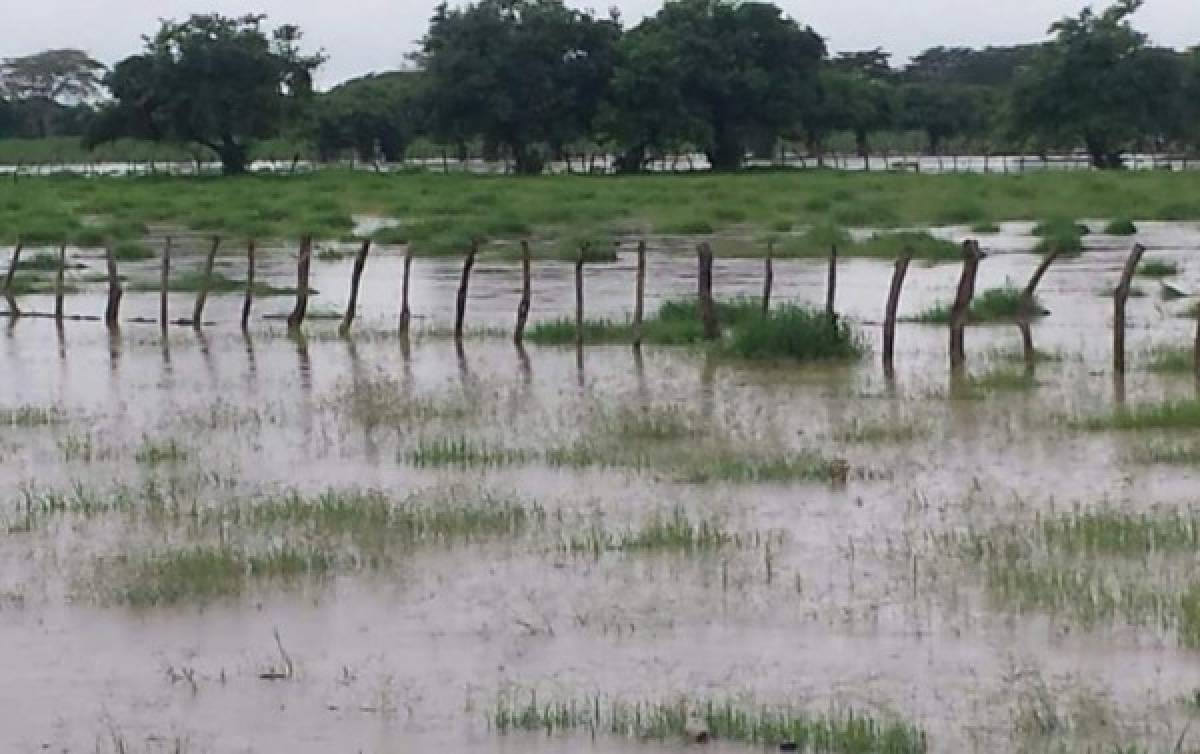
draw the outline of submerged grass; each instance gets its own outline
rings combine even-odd
[[[171,275],[167,289],[171,292],[198,292],[204,285],[204,274],[199,271],[189,271]],[[229,277],[215,270],[208,282],[208,291],[213,294],[234,293],[243,293],[246,288],[246,281]],[[296,287],[277,286],[262,282],[255,282],[254,295],[263,297],[296,295]],[[156,292],[160,290],[160,282],[137,281],[131,284],[129,290],[137,292]],[[319,292],[310,288],[310,294],[314,295]]]
[[[1177,275],[1179,271],[1178,265],[1173,262],[1166,262],[1159,260],[1149,260],[1140,264],[1137,270],[1137,275],[1145,277],[1165,277]]]
[[[676,507],[668,514],[657,513],[640,527],[613,532],[599,527],[593,527],[570,537],[564,542],[564,549],[574,552],[586,552],[598,557],[602,552],[640,552],[644,551],[679,552],[715,551],[756,541],[756,537],[743,537],[727,530],[717,519],[704,519],[694,523],[681,507]]]
[[[1011,322],[1015,320],[1020,310],[1021,291],[1011,284],[986,290],[973,299],[968,314],[968,321],[977,324]],[[951,316],[951,305],[943,303],[939,303],[905,320],[925,324],[949,324]],[[1035,297],[1034,306],[1034,316],[1043,316],[1048,313]]]
[[[1159,402],[1120,408],[1110,414],[1088,417],[1077,420],[1077,424],[1088,430],[1119,430],[1128,431],[1151,430],[1190,429],[1200,428],[1200,401],[1192,399]]]
[[[19,427],[35,427],[46,426],[60,423],[66,420],[66,416],[62,410],[55,407],[46,407],[27,404],[13,407],[0,407],[0,426]]]
[[[1200,648],[1200,581],[1195,580],[1191,566],[1200,551],[1200,513],[1188,510],[1158,510],[1151,512],[1101,510],[1036,517],[1032,523],[998,526],[983,532],[972,531],[946,539],[960,556],[982,568],[989,593],[1002,604],[1020,612],[1034,610],[1062,614],[1089,626],[1117,621],[1171,631],[1183,647]]]
[[[641,740],[668,741],[692,738],[700,728],[711,738],[754,746],[787,746],[787,750],[831,754],[923,754],[927,749],[926,735],[919,727],[905,722],[883,721],[851,709],[815,714],[787,706],[756,705],[724,700],[681,697],[671,701],[630,702],[599,696],[576,699],[538,699],[536,692],[510,691],[501,695],[488,715],[489,724],[498,734],[520,731],[544,733],[548,735],[585,732],[593,736],[602,734]]]
[[[1147,369],[1153,372],[1171,374],[1193,373],[1195,367],[1194,354],[1192,349],[1164,346],[1151,349],[1148,353],[1148,362]]]

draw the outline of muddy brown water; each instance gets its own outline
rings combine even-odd
[[[25,487],[99,486],[207,473],[205,496],[288,488],[371,487],[399,495],[444,487],[514,494],[558,510],[621,526],[676,505],[697,516],[720,516],[731,529],[785,532],[767,583],[761,550],[693,557],[607,554],[593,561],[520,540],[420,551],[394,569],[297,589],[266,588],[213,604],[136,611],[92,604],[78,582],[94,559],[167,543],[155,528],[67,519],[40,531],[0,533],[0,751],[118,750],[218,752],[673,751],[692,747],[579,736],[495,735],[485,716],[504,689],[537,689],[542,698],[599,696],[666,701],[682,695],[791,703],[817,712],[849,707],[913,721],[928,731],[933,752],[1019,749],[1014,723],[1023,695],[1040,684],[1066,707],[1083,695],[1111,708],[1124,738],[1172,746],[1184,724],[1176,700],[1200,686],[1200,658],[1160,632],[1118,625],[1085,630],[1046,615],[1013,616],[989,604],[975,582],[930,555],[929,534],[1055,509],[1190,504],[1198,487],[1194,469],[1133,465],[1127,456],[1142,437],[1074,431],[1065,419],[1112,408],[1111,301],[1099,294],[1113,284],[1132,239],[1091,236],[1087,255],[1054,264],[1040,292],[1051,315],[1034,328],[1038,347],[1063,357],[1037,367],[1037,389],[950,401],[944,327],[900,325],[895,384],[885,382],[875,356],[855,366],[758,366],[711,362],[691,349],[647,348],[640,363],[624,346],[589,347],[579,362],[573,349],[530,346],[524,363],[504,337],[471,336],[459,351],[442,336],[417,336],[406,354],[394,336],[401,262],[396,249],[380,249],[367,264],[357,337],[339,341],[328,322],[310,322],[306,340],[283,338],[279,322],[258,320],[247,338],[236,329],[240,295],[213,295],[202,334],[175,327],[164,345],[155,326],[128,324],[112,339],[99,323],[68,322],[59,338],[51,321],[24,319],[0,331],[1,406],[58,406],[70,421],[46,427],[6,427],[0,439],[0,483],[6,506]],[[600,407],[671,404],[711,417],[737,434],[797,449],[816,448],[886,473],[839,488],[817,483],[687,484],[647,471],[549,469],[536,463],[480,469],[413,469],[402,457],[421,428],[363,428],[336,403],[356,380],[396,379],[410,395],[468,397],[483,409],[464,432],[494,443],[545,444],[573,436],[577,423]],[[1141,369],[1148,347],[1190,344],[1195,321],[1178,316],[1191,301],[1163,302],[1153,280],[1140,279],[1147,296],[1130,300],[1130,402],[1195,395],[1191,377],[1159,376]],[[878,326],[891,269],[885,262],[849,259],[840,267],[838,304],[878,348]],[[521,286],[517,265],[481,259],[471,284],[469,326],[510,330]],[[414,265],[413,304],[418,330],[450,326],[458,261],[438,258]],[[1025,281],[1036,264],[1024,225],[987,237],[978,289]],[[586,268],[588,316],[622,319],[632,307],[632,256]],[[1139,236],[1152,257],[1179,262],[1181,286],[1200,290],[1196,225],[1146,223]],[[571,265],[536,263],[532,322],[573,312]],[[909,315],[953,295],[959,266],[913,264],[901,310]],[[775,299],[823,303],[825,268],[821,260],[778,260]],[[687,254],[655,253],[649,258],[649,303],[693,291],[696,260]],[[1020,348],[1015,327],[986,325],[968,331],[969,365],[975,373],[1011,363],[1001,353]],[[315,308],[341,309],[349,279],[350,260],[314,263]],[[722,259],[714,269],[718,295],[758,294],[762,261]],[[131,451],[145,438],[176,437],[191,454],[178,468],[136,465]],[[918,427],[913,438],[895,444],[838,441],[842,430],[889,421]],[[258,675],[278,661],[275,629],[297,665],[294,680],[270,683]],[[86,433],[96,445],[92,461],[66,460],[61,444]],[[123,315],[155,317],[157,294],[129,293]],[[264,277],[275,284],[290,282],[290,257],[266,254]],[[101,290],[68,297],[71,313],[102,313]],[[258,314],[287,312],[289,298],[264,298]],[[121,266],[126,275],[154,278],[152,263]],[[29,296],[25,309],[50,310],[48,297]],[[181,317],[190,312],[191,296],[172,300]],[[240,260],[220,261],[240,276]],[[717,751],[754,750],[720,743]]]

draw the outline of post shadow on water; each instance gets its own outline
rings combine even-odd
[[[514,345],[518,360],[518,368],[522,384],[527,394],[532,385],[533,372],[531,360],[527,351],[522,343],[516,342]]]

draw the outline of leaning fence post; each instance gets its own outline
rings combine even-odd
[[[770,308],[772,289],[774,276],[773,265],[774,239],[767,241],[767,249],[764,264],[764,279],[762,299],[762,312],[764,317],[768,316]]]
[[[575,265],[575,269],[576,327],[575,339],[577,347],[582,347],[584,340],[585,315],[584,310],[584,268],[586,255],[590,247],[589,243],[585,241],[580,245]]]
[[[253,297],[255,285],[256,269],[256,243],[254,239],[249,239],[247,247],[247,277],[240,323],[242,331],[247,331],[253,303]]]
[[[522,292],[518,307],[514,336],[514,342],[517,346],[521,346],[531,304],[531,254],[529,244],[527,240],[520,241],[522,272]]]
[[[371,243],[370,239],[364,239],[355,260],[352,273],[351,289],[346,311],[339,330],[339,335],[344,338],[349,334],[356,312],[360,282],[365,266]]]
[[[461,342],[463,336],[466,307],[468,298],[470,275],[473,268],[478,250],[478,240],[473,237],[464,261],[456,303],[456,315],[454,333],[455,340]]]
[[[115,254],[111,244],[106,247],[106,261],[108,280],[108,297],[105,315],[106,326],[111,330],[117,329],[119,320],[119,308],[123,292],[120,282]]]
[[[885,311],[883,342],[883,364],[886,375],[890,377],[894,374],[894,350],[896,322],[901,291],[913,253],[912,249],[905,247],[895,264]]]
[[[199,288],[193,311],[192,326],[197,329],[201,328],[203,324],[202,318],[211,283],[216,254],[220,244],[220,236],[214,236],[209,251],[206,256]]]
[[[639,240],[637,247],[637,263],[635,289],[635,299],[633,319],[633,344],[634,348],[640,348],[642,341],[642,329],[644,314],[645,277],[646,273],[646,244],[644,240]]]
[[[311,263],[312,235],[306,235],[302,239],[297,262],[297,282],[296,303],[293,311],[289,316],[287,322],[288,332],[295,333],[301,327],[306,314],[309,289],[309,279]]]
[[[698,308],[703,330],[703,336],[705,340],[717,340],[720,336],[720,329],[715,305],[712,294],[712,278],[713,256],[711,246],[706,242],[702,242],[697,246],[698,260]]]
[[[1036,352],[1032,338],[1031,323],[1033,317],[1036,312],[1036,289],[1050,266],[1059,255],[1061,250],[1057,246],[1045,255],[1033,274],[1020,296],[1017,309],[1017,324],[1022,338],[1024,358],[1028,364],[1032,364],[1036,358]]]
[[[159,316],[160,330],[166,331],[169,324],[169,286],[172,238],[167,237],[164,242],[161,264],[160,277]]]
[[[1125,264],[1119,283],[1114,292],[1114,368],[1116,372],[1121,373],[1125,372],[1125,336],[1126,314],[1125,309],[1131,286],[1132,280],[1145,249],[1141,244],[1135,244]]]
[[[403,336],[407,336],[409,331],[411,316],[409,300],[410,277],[412,260],[411,245],[406,244],[403,265],[402,290],[401,293],[401,308],[399,324],[399,333]]]
[[[950,317],[950,360],[952,369],[959,370],[965,365],[965,332],[979,264],[982,254],[976,241],[968,240],[962,244],[964,262],[955,300],[952,307]]]
[[[13,292],[15,277],[19,264],[20,257],[22,252],[22,242],[18,240],[13,250],[9,268],[5,277],[3,293],[8,306],[10,315],[14,318],[21,316],[21,311],[15,299]]]

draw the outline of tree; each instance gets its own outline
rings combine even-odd
[[[281,26],[268,35],[261,26],[266,16],[252,15],[235,18],[213,15],[194,15],[184,22],[163,21],[157,34],[146,39],[145,51],[122,61],[104,78],[116,101],[103,109],[87,142],[93,144],[125,136],[197,144],[210,148],[220,159],[224,174],[237,174],[246,171],[250,146],[254,140],[274,136],[299,103],[312,95],[312,72],[325,60],[322,54],[306,56],[299,52],[301,33],[296,26]]]
[[[1161,61],[1148,54],[1146,36],[1133,28],[1129,18],[1141,5],[1143,0],[1121,0],[1098,15],[1088,7],[1076,17],[1062,19],[1049,28],[1054,38],[1041,49],[1030,66],[1018,76],[1011,104],[1017,130],[1045,145],[1073,147],[1082,143],[1096,168],[1122,168],[1122,154],[1143,131],[1149,114],[1163,111],[1163,87],[1148,80]]]
[[[938,83],[909,83],[900,88],[899,124],[904,128],[926,132],[930,154],[940,154],[946,141],[952,138],[981,133],[988,129],[988,116],[996,111],[989,100],[989,89],[985,87]]]
[[[637,125],[624,134],[626,150],[635,154],[648,145],[669,137],[690,137],[697,142],[715,170],[736,169],[742,163],[748,142],[755,133],[777,133],[799,121],[801,112],[813,105],[817,96],[817,73],[826,48],[817,33],[783,16],[778,7],[769,3],[716,0],[671,0],[653,17],[644,21],[622,40],[620,62],[614,77],[615,108],[619,116]]]
[[[25,114],[28,124],[27,133],[32,136],[43,137],[71,129],[58,127],[59,116],[73,108],[84,106],[98,98],[102,94],[101,76],[106,67],[82,51],[73,49],[57,49],[17,58],[6,58],[0,65],[0,94],[9,100],[15,112]]]
[[[478,136],[486,143],[505,147],[512,153],[519,174],[541,173],[547,150],[557,151],[570,140],[589,133],[612,75],[614,48],[621,32],[617,18],[597,19],[589,12],[567,8],[560,0],[484,0],[461,9],[449,10],[445,4],[438,7],[416,58],[427,76],[427,102],[436,132],[448,141],[459,142]]]
[[[309,130],[322,159],[330,159],[343,150],[352,148],[362,160],[374,160],[380,153],[387,162],[402,161],[410,143],[425,127],[422,104],[423,88],[423,74],[415,71],[398,71],[382,74],[374,74],[346,82],[318,98]]]

